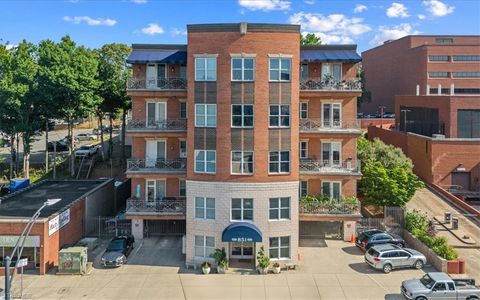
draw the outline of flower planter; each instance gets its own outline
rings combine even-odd
[[[266,275],[268,272],[268,268],[258,268],[258,270],[259,274],[264,275]]]
[[[225,267],[217,266],[217,273],[221,274],[225,274],[226,273],[226,269]]]
[[[273,267],[273,273],[275,274],[279,274],[281,272],[281,268],[279,267]]]
[[[210,267],[202,267],[202,271],[204,275],[205,273],[205,275],[210,273],[211,269]]]
[[[447,273],[452,274],[460,274],[460,264],[458,260],[453,260],[451,261],[447,261]]]

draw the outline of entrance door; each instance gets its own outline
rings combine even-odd
[[[146,194],[145,192],[147,202],[153,202],[157,200],[160,200],[164,198],[166,193],[166,184],[165,180],[147,180],[146,183]]]
[[[147,102],[147,127],[160,127],[165,125],[165,123],[167,116],[167,103],[165,102]]]
[[[149,88],[154,88],[156,87],[157,71],[157,66],[154,64],[149,64],[147,65],[146,74],[146,87]]]
[[[232,242],[231,245],[230,250],[231,248],[231,253],[230,257],[236,259],[251,259],[253,258],[254,250],[254,244],[250,242],[249,244],[248,242],[242,243]]]
[[[157,166],[159,160],[166,160],[166,141],[164,140],[147,140],[146,143],[146,159],[145,163],[146,167],[153,167]]]
[[[453,172],[451,173],[452,179],[452,185],[456,185],[460,186],[465,190],[469,190],[470,188],[470,172]]]
[[[340,166],[341,162],[341,143],[339,142],[322,142],[322,156],[323,164],[326,166]]]
[[[323,127],[333,128],[337,128],[341,127],[341,104],[339,103],[323,103],[322,106],[323,116],[322,114],[323,123]]]

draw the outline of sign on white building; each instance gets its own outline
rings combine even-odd
[[[70,222],[70,210],[68,207],[68,209],[62,212],[55,217],[53,219],[49,220],[49,237]]]

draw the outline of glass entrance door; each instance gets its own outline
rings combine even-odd
[[[253,258],[254,251],[254,247],[253,243],[249,242],[251,243],[246,242],[244,243],[232,242],[230,247],[231,251],[231,253],[230,257],[236,259],[249,259]]]

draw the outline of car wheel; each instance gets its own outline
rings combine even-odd
[[[422,296],[415,298],[415,300],[427,300],[427,298]]]
[[[391,264],[385,264],[383,267],[383,272],[388,274],[389,273],[392,271],[392,267]]]
[[[417,260],[414,265],[415,268],[418,269],[422,269],[424,265],[423,261],[419,260]]]

